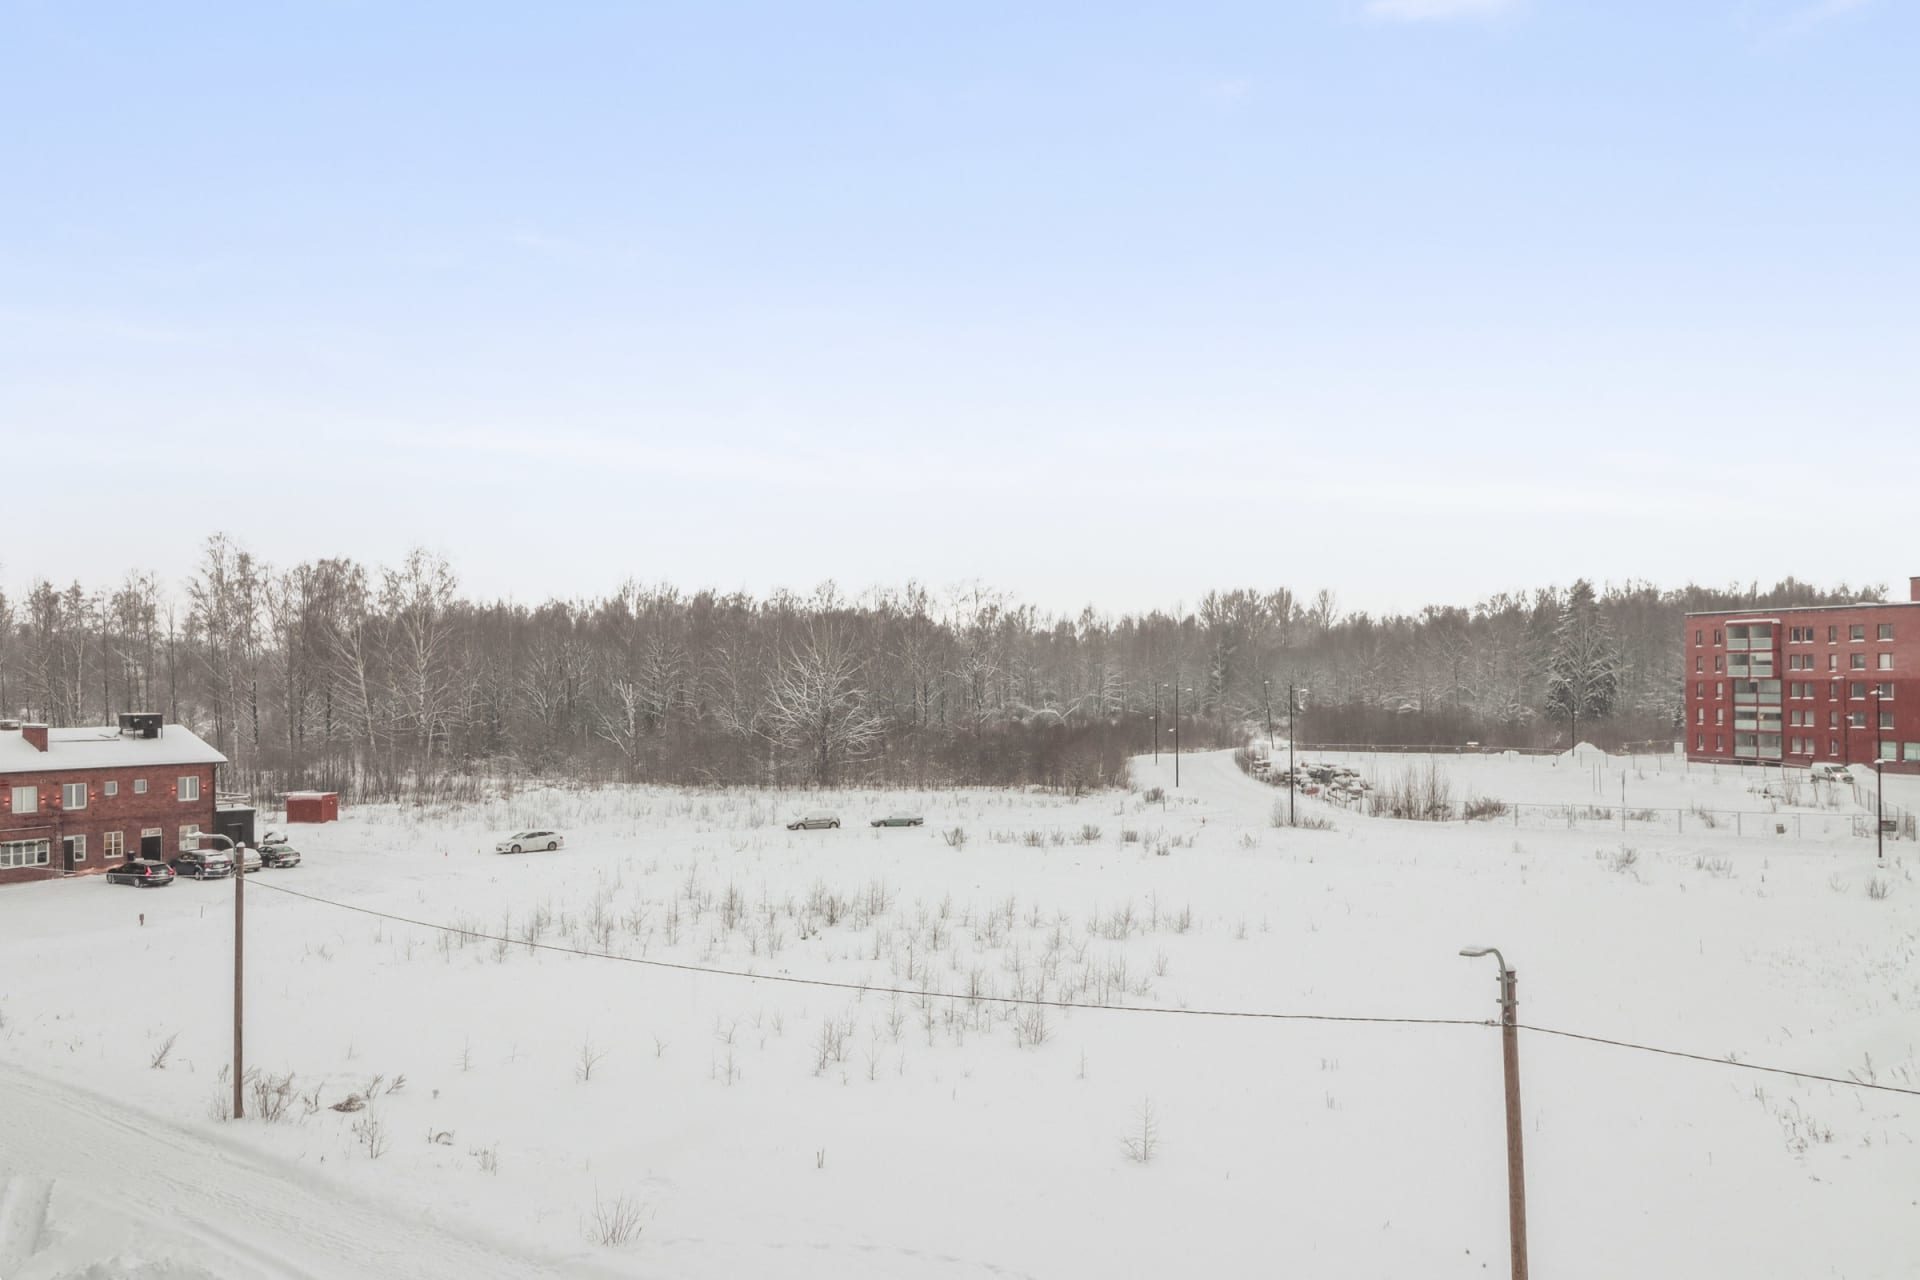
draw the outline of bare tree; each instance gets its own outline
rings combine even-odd
[[[859,683],[860,655],[837,627],[825,623],[812,629],[804,644],[794,648],[776,672],[768,690],[767,733],[784,746],[801,751],[808,760],[816,784],[831,785],[836,767],[868,750],[883,736],[883,721],[868,708],[865,691]]]

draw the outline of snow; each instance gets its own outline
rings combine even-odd
[[[1498,945],[1516,966],[1525,1021],[1743,1060],[1918,1088],[1920,898],[1906,844],[1876,871],[1869,841],[1388,822],[1303,800],[1333,831],[1272,828],[1280,792],[1211,753],[1136,763],[1136,786],[1168,788],[1164,806],[1130,794],[526,790],[478,809],[359,808],[297,834],[305,866],[248,877],[249,1060],[323,1104],[278,1124],[209,1119],[230,1047],[231,882],[140,892],[81,878],[0,891],[0,1182],[23,1208],[0,1224],[0,1276],[533,1275],[940,1277],[1121,1275],[1483,1277],[1507,1266],[1499,1040],[1488,1027],[1319,1023],[1050,1008],[1039,1044],[1027,1009],[780,985],[462,939],[273,892],[273,887],[517,939],[544,916],[541,942],[677,964],[902,988],[1032,994],[1171,1008],[1481,1019],[1495,1014],[1493,964],[1455,955],[1463,944]],[[1910,1276],[1920,1234],[1917,1100],[1528,1034],[1521,1043],[1533,1266],[1542,1275]],[[1436,757],[1457,792],[1579,803],[1620,780],[1549,759]],[[1670,761],[1627,784],[1680,806],[1727,792],[1755,805],[1745,778]],[[375,1159],[333,1102],[403,1073],[407,1083],[372,1103],[390,1145]],[[643,1230],[623,1248],[590,1240],[594,1206],[639,1205]],[[564,831],[564,850],[510,858],[488,852],[501,833],[530,826]],[[1120,1141],[1150,1099],[1161,1143],[1150,1164],[1129,1160]],[[837,809],[844,829],[787,833],[783,815],[807,806]],[[925,828],[870,829],[865,820],[904,806],[926,814]],[[1360,761],[1383,777],[1427,760],[1385,755]],[[128,1198],[146,1215],[116,1234]]]
[[[227,758],[184,726],[169,723],[157,738],[125,736],[114,726],[55,728],[49,730],[48,750],[44,752],[27,742],[19,731],[0,730],[0,776],[24,773],[70,772],[95,769],[157,767],[175,765],[222,764]]]

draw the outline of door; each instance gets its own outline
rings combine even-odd
[[[162,837],[158,834],[147,835],[143,833],[140,843],[140,855],[141,859],[160,860],[162,851]]]
[[[76,859],[76,837],[68,836],[62,838],[63,870],[65,874],[74,874]]]

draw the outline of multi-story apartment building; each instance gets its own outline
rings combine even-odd
[[[1809,766],[1817,762],[1880,763],[1890,771],[1920,772],[1920,577],[1914,577],[1908,602],[1687,614],[1685,637],[1686,673],[1684,737],[1688,758],[1701,761],[1764,762]]]
[[[200,834],[215,832],[215,770],[226,758],[184,726],[163,724],[159,714],[122,714],[119,726],[64,728],[0,721],[0,884],[99,871],[134,856],[169,860],[181,850],[200,847]]]

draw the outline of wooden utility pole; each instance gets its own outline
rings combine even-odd
[[[233,851],[235,888],[234,907],[234,991],[233,1006],[232,1119],[239,1120],[244,1116],[243,1060],[244,881],[245,863],[243,850],[228,844]]]
[[[1517,1006],[1517,975],[1496,948],[1466,948],[1459,953],[1465,957],[1493,956],[1499,966],[1500,995],[1507,1150],[1511,1275],[1513,1280],[1527,1280],[1528,1273],[1522,1124],[1519,1077]]]

